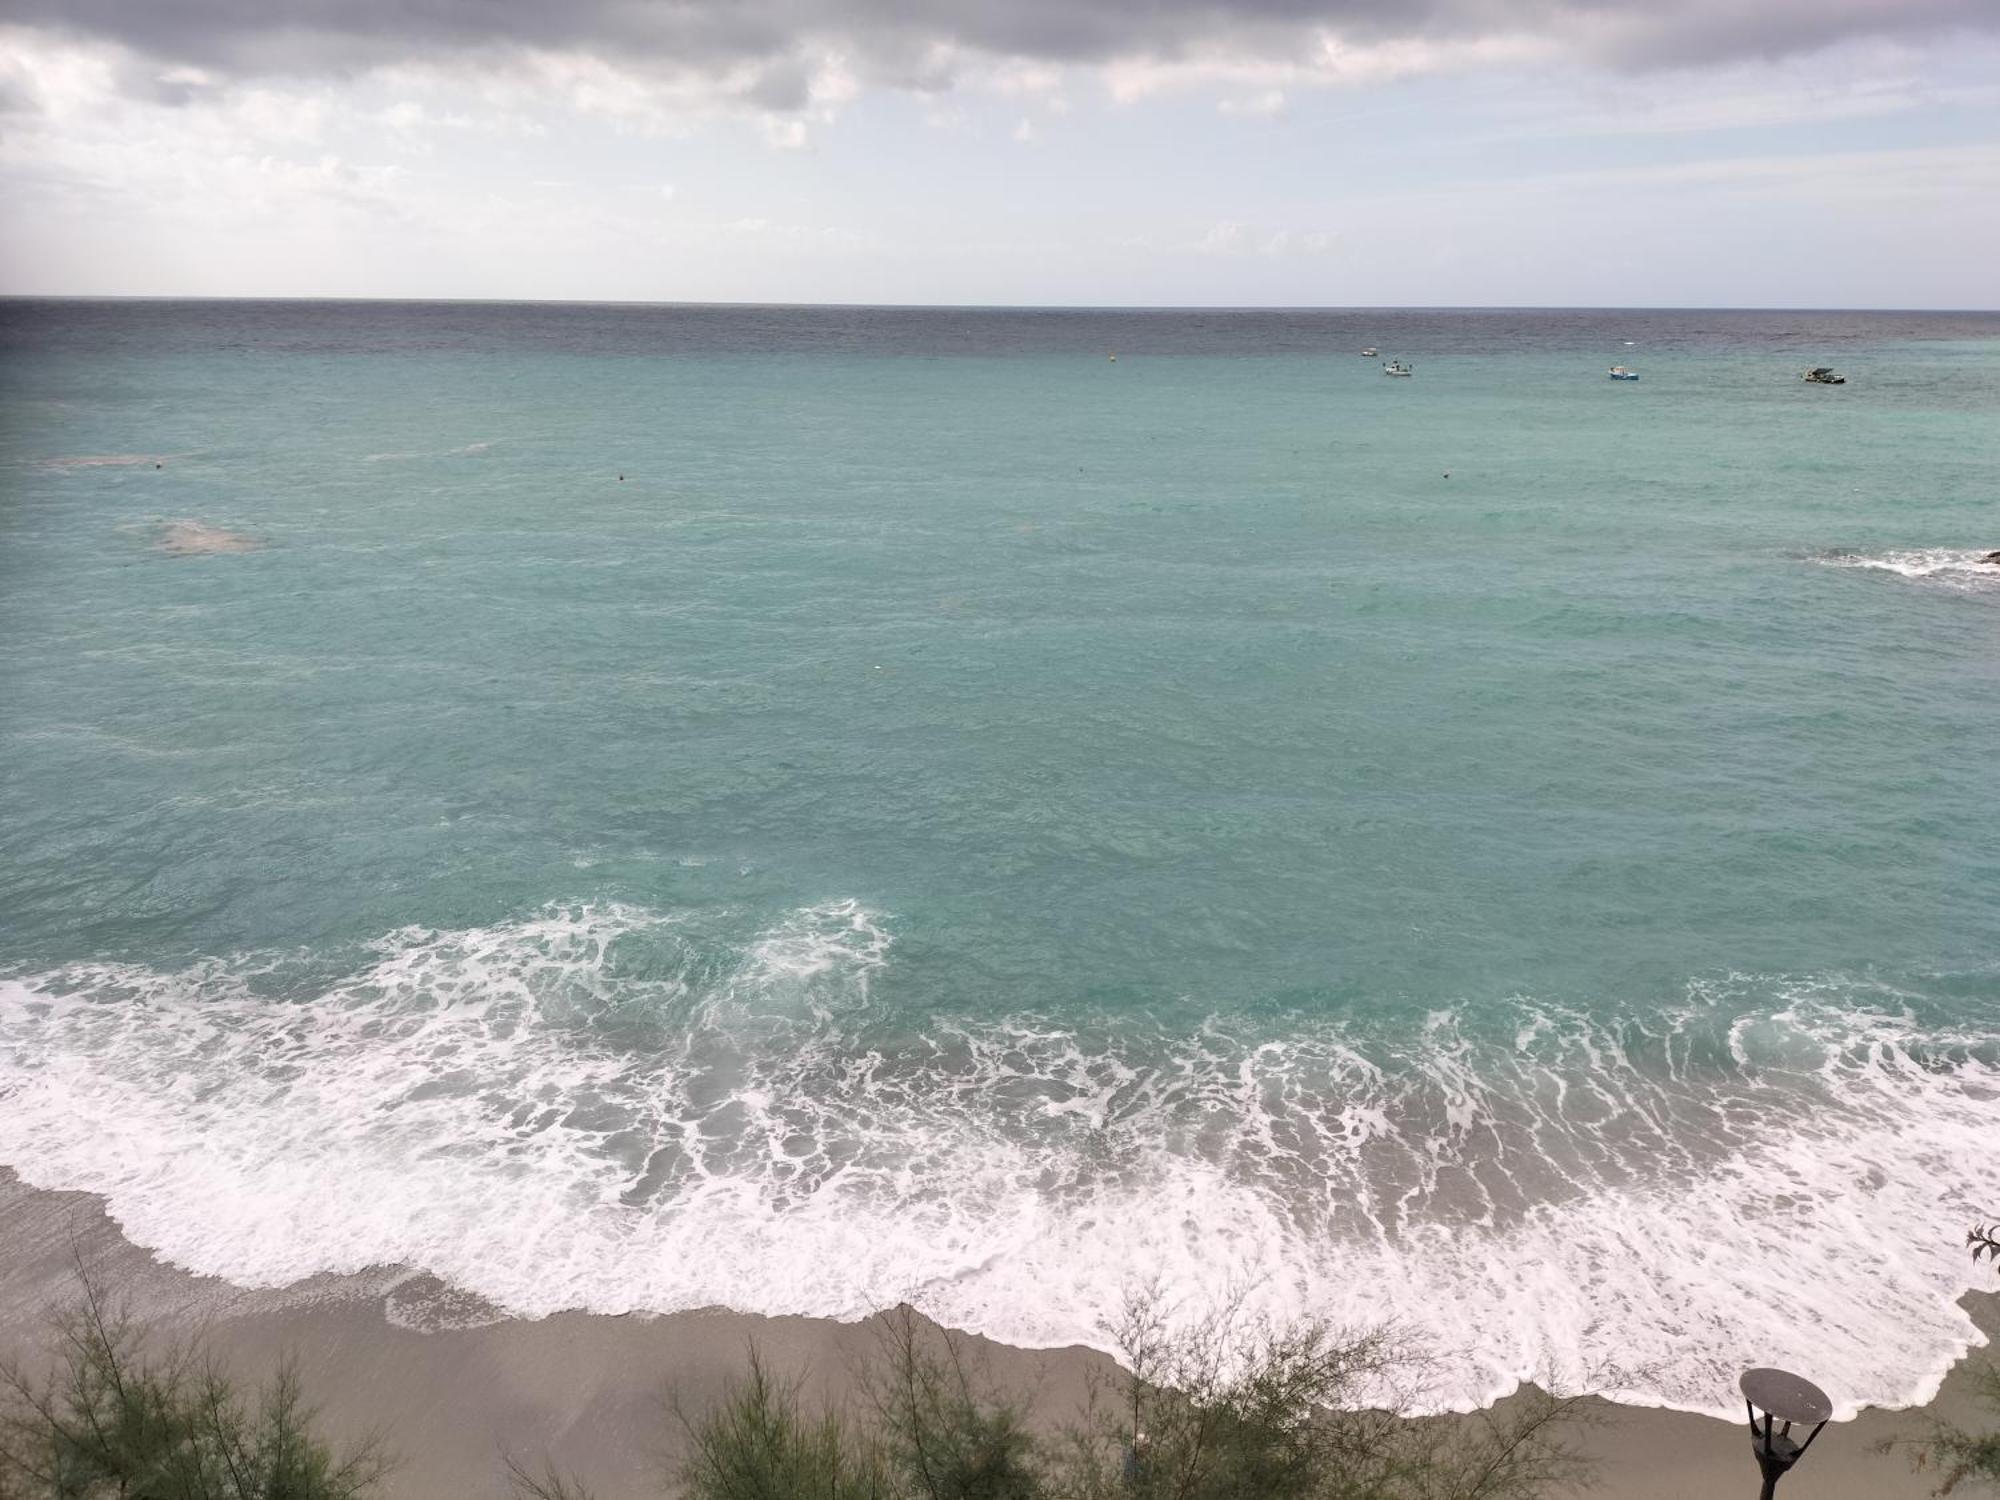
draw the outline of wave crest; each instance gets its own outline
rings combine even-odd
[[[1993,556],[1993,549],[1918,548],[1889,550],[1878,554],[1843,551],[1825,553],[1814,559],[1827,566],[1886,572],[1908,579],[1928,582],[1963,590],[2000,588],[2000,566],[1986,560]]]
[[[889,925],[851,900],[801,910],[759,931],[728,915],[569,906],[489,929],[395,931],[335,973],[315,955],[247,955],[176,972],[93,964],[0,985],[0,1155],[34,1185],[97,1191],[133,1239],[190,1268],[256,1286],[403,1263],[510,1313],[665,1311],[709,1305],[851,1318],[905,1297],[944,1321],[1023,1344],[1104,1343],[1130,1285],[1157,1277],[1194,1307],[1234,1297],[1274,1314],[1405,1319],[1454,1352],[1449,1400],[1483,1402],[1549,1366],[1638,1368],[1623,1397],[1719,1411],[1743,1363],[1809,1363],[1845,1404],[1918,1400],[1977,1334],[1953,1300],[1968,1284],[1954,1229],[2000,1196],[1990,1145],[2000,1036],[1920,1027],[1895,992],[1856,981],[1738,977],[1694,987],[1679,1005],[1615,1022],[1529,999],[1435,1014],[1419,1025],[1211,1020],[1192,1028],[1142,1016],[916,1019],[873,994],[894,959]]]

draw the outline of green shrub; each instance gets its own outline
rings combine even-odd
[[[1923,1436],[1909,1443],[1917,1469],[1934,1471],[1939,1479],[1933,1493],[1941,1496],[1954,1494],[1963,1484],[2000,1487],[2000,1431],[1977,1432],[1934,1419]],[[2000,1414],[2000,1368],[1988,1363],[1977,1372],[1978,1396],[1988,1409]],[[1893,1441],[1880,1445],[1885,1448],[1897,1445]]]
[[[689,1500],[885,1500],[892,1494],[879,1456],[872,1446],[856,1440],[845,1421],[833,1411],[810,1417],[801,1411],[798,1382],[780,1383],[772,1378],[759,1355],[753,1348],[748,1375],[705,1418],[685,1422],[689,1448],[681,1469],[682,1490]]]
[[[885,1318],[879,1357],[860,1377],[865,1401],[857,1413],[801,1417],[795,1387],[776,1386],[754,1350],[750,1376],[705,1417],[687,1422],[692,1456],[681,1472],[683,1500],[1150,1500],[1525,1500],[1586,1478],[1587,1468],[1568,1436],[1581,1412],[1574,1400],[1525,1391],[1501,1409],[1472,1416],[1414,1419],[1404,1416],[1433,1373],[1425,1352],[1391,1328],[1347,1333],[1313,1322],[1280,1327],[1228,1314],[1171,1326],[1157,1295],[1134,1300],[1122,1331],[1124,1374],[1094,1388],[1083,1414],[1053,1438],[1038,1438],[1020,1401],[995,1395],[979,1377],[962,1339],[927,1326],[905,1307]]]
[[[1419,1344],[1392,1326],[1346,1331],[1312,1319],[1279,1326],[1232,1309],[1170,1326],[1162,1298],[1154,1290],[1131,1300],[1119,1335],[1125,1371],[1110,1398],[1100,1389],[1084,1421],[1072,1427],[1060,1481],[1049,1486],[1053,1500],[1475,1500],[1525,1500],[1584,1477],[1587,1467],[1567,1436],[1582,1411],[1574,1400],[1523,1391],[1507,1408],[1468,1417],[1410,1418],[1407,1413],[1432,1381],[1434,1361]]]
[[[271,1384],[246,1401],[213,1363],[202,1360],[193,1345],[177,1345],[149,1355],[130,1316],[107,1301],[101,1285],[80,1265],[80,1297],[55,1315],[46,1372],[15,1362],[0,1368],[0,1500],[358,1500],[372,1491],[389,1467],[377,1443],[368,1443],[349,1455],[338,1455],[313,1432],[314,1413],[304,1402],[294,1366],[287,1361]]]
[[[933,1336],[912,1310],[902,1306],[884,1318],[880,1361],[862,1376],[862,1385],[881,1430],[881,1444],[900,1494],[919,1500],[1038,1500],[1046,1492],[1034,1466],[1035,1448],[1021,1405],[995,1396],[977,1379],[968,1362],[963,1340],[939,1333]]]
[[[1032,1424],[1025,1402],[994,1392],[961,1340],[902,1308],[884,1318],[877,1358],[861,1373],[854,1407],[806,1413],[799,1380],[779,1381],[753,1347],[748,1374],[705,1413],[681,1416],[686,1441],[677,1477],[681,1500],[1528,1500],[1586,1477],[1569,1435],[1576,1402],[1531,1392],[1473,1418],[1406,1418],[1433,1373],[1425,1352],[1393,1329],[1341,1330],[1315,1321],[1278,1326],[1226,1311],[1203,1320],[1172,1319],[1157,1293],[1132,1299],[1121,1332],[1123,1372],[1094,1388],[1079,1417],[1053,1434]],[[0,1367],[0,1500],[366,1500],[388,1470],[378,1442],[341,1456],[316,1434],[292,1364],[247,1400],[193,1345],[154,1346],[85,1273],[79,1300],[56,1317],[45,1371]],[[1952,1484],[2000,1469],[2000,1441],[1938,1428],[1924,1449]],[[590,1500],[577,1481],[508,1461],[516,1500]]]

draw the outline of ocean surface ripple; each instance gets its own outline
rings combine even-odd
[[[1025,1344],[1104,1343],[1128,1291],[1154,1281],[1191,1314],[1235,1298],[1282,1316],[1401,1317],[1439,1342],[1442,1403],[1474,1404],[1540,1374],[1647,1401],[1727,1413],[1742,1365],[1795,1365],[1852,1406],[1922,1399],[1970,1341],[1965,1228],[2000,1214],[2000,571],[1980,560],[2000,545],[2000,314],[1721,312],[979,310],[0,301],[0,1163],[39,1187],[97,1191],[132,1238],[187,1267],[262,1286],[377,1265],[433,1274],[462,1306],[520,1314],[727,1307],[851,1317],[906,1297],[947,1322]],[[1391,382],[1361,347],[1417,366]]]

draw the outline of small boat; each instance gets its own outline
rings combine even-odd
[[[1399,360],[1394,360],[1383,364],[1382,369],[1385,375],[1395,377],[1413,377],[1413,368],[1406,362]]]
[[[1379,349],[1372,347],[1367,347],[1360,351],[1363,357],[1375,357],[1379,355]]]
[[[1804,372],[1802,379],[1807,382],[1828,385],[1844,385],[1847,379],[1829,367],[1814,367]]]
[[[1609,372],[1609,378],[1616,381],[1636,381],[1640,379],[1639,373],[1622,365],[1612,366]]]

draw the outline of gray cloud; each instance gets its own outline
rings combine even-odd
[[[807,56],[837,50],[863,79],[924,90],[950,86],[952,57],[969,54],[1046,63],[1090,63],[1121,59],[1172,60],[1211,53],[1283,62],[1307,56],[1322,31],[1355,45],[1410,41],[1443,44],[1538,36],[1585,60],[1631,70],[1789,55],[1859,36],[1919,37],[1955,29],[2000,31],[2000,0],[0,0],[0,13],[15,21],[111,39],[163,62],[192,64],[227,74],[337,75],[384,63],[500,59],[522,50],[578,50],[617,62],[691,69],[754,68],[747,99],[770,110],[798,109],[808,98]]]

